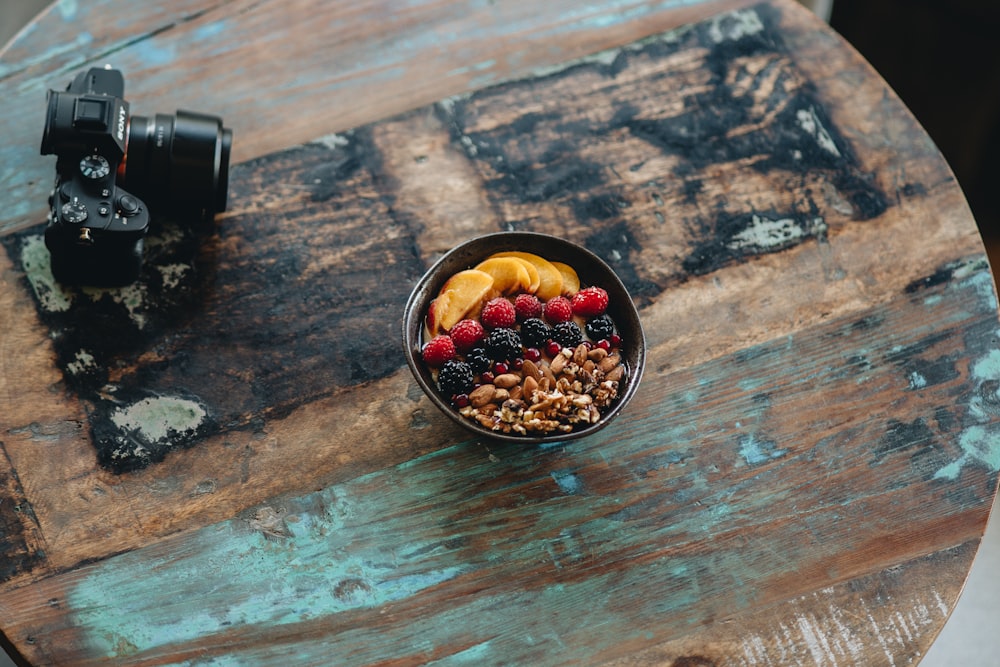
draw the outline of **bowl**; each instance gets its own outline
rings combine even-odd
[[[645,358],[645,340],[637,310],[624,285],[608,264],[584,247],[554,236],[530,232],[502,232],[479,236],[457,246],[438,259],[417,282],[406,304],[403,322],[403,343],[406,360],[417,382],[433,403],[449,418],[478,436],[511,442],[536,443],[572,440],[590,435],[608,426],[635,394],[642,375]],[[528,253],[552,262],[562,263],[574,269],[582,287],[595,286],[603,288],[608,294],[607,314],[613,320],[620,344],[611,350],[619,353],[625,373],[617,388],[617,395],[608,403],[606,395],[594,397],[594,406],[600,404],[599,417],[592,411],[587,419],[563,427],[573,430],[555,430],[546,432],[530,429],[525,433],[509,430],[511,421],[483,426],[476,415],[462,416],[464,398],[457,405],[439,390],[434,369],[424,362],[422,348],[431,334],[428,327],[429,308],[449,279],[461,271],[474,268],[492,255],[510,252]],[[551,361],[549,350],[536,366],[542,367]],[[586,405],[587,399],[576,393],[575,398]],[[592,360],[599,360],[601,352],[594,352]],[[528,416],[545,415],[534,410]],[[591,409],[584,405],[579,409]]]

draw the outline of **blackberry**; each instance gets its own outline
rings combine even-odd
[[[590,319],[586,322],[585,327],[587,335],[592,341],[599,341],[605,339],[610,339],[614,332],[614,325],[613,321],[608,315],[604,314]]]
[[[515,330],[507,328],[498,328],[490,332],[486,340],[486,349],[494,361],[512,360],[521,354],[522,346],[520,337]]]
[[[443,365],[438,374],[438,386],[442,394],[449,398],[456,395],[469,393],[474,387],[474,380],[472,371],[468,363],[451,359]]]
[[[477,347],[473,349],[467,354],[465,359],[473,374],[480,374],[489,369],[491,362],[490,356],[484,348]]]
[[[522,323],[520,333],[525,346],[530,347],[541,347],[547,341],[551,334],[550,328],[544,321],[539,318],[529,318]]]
[[[556,342],[563,347],[569,347],[574,348],[583,342],[583,333],[575,322],[570,321],[557,324],[553,327],[551,338]]]

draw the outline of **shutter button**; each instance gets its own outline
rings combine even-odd
[[[138,213],[140,208],[139,201],[131,195],[126,194],[118,197],[118,206],[122,215],[126,217],[130,217]]]

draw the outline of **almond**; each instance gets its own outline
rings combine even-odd
[[[525,378],[530,377],[537,381],[542,378],[542,372],[535,363],[528,359],[524,359],[521,370]]]
[[[520,384],[520,377],[512,373],[507,373],[496,376],[493,383],[497,388],[509,389],[514,386]]]
[[[624,365],[619,364],[615,367],[606,373],[605,380],[616,382],[618,382],[623,378],[625,369]]]
[[[473,390],[469,395],[469,403],[474,407],[479,408],[489,403],[493,402],[496,391],[496,387],[491,384],[483,384]]]
[[[599,362],[598,367],[601,371],[606,373],[619,365],[621,360],[620,355],[617,353],[610,354],[604,358]]]
[[[561,354],[557,354],[552,360],[549,366],[552,373],[557,376],[561,373],[567,361],[567,358]]]

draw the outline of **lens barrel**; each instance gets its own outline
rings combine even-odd
[[[161,203],[172,208],[202,209],[209,215],[226,210],[227,204],[230,153],[233,133],[223,126],[222,120],[215,116],[193,112],[178,110],[175,116],[157,114],[153,117],[133,116],[130,121],[128,142],[121,185],[152,204]]]

